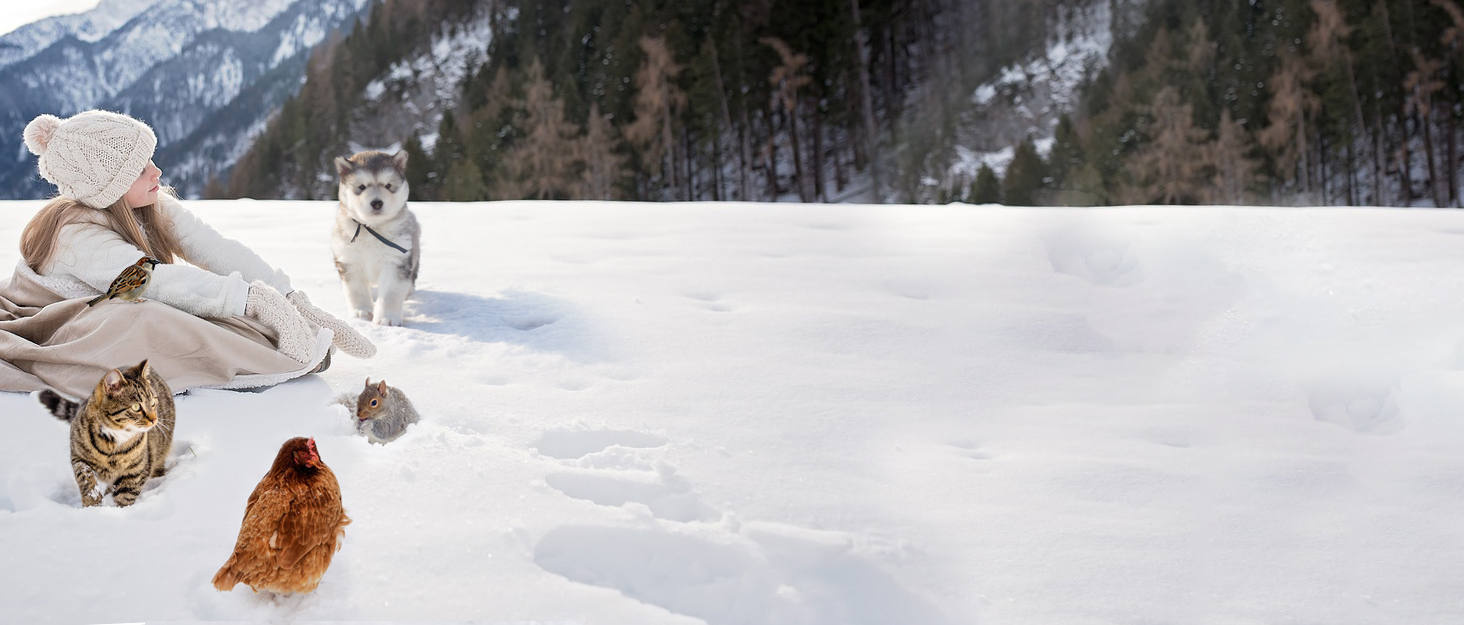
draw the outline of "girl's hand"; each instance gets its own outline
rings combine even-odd
[[[261,281],[255,281],[250,285],[245,314],[254,318],[267,327],[275,331],[278,336],[278,350],[285,355],[303,364],[309,364],[315,355],[316,341],[316,331],[277,290]]]
[[[294,290],[288,294],[287,299],[303,317],[313,323],[331,330],[334,334],[333,343],[336,348],[356,358],[369,358],[375,355],[376,347],[365,337],[344,322],[312,304],[304,292],[299,290]]]

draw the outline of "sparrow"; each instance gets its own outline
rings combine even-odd
[[[153,267],[161,262],[145,255],[134,264],[125,268],[111,284],[107,292],[88,302],[86,306],[90,307],[104,300],[118,298],[128,301],[139,302],[151,280]]]

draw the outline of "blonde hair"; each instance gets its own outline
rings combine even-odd
[[[180,247],[171,222],[163,211],[161,194],[158,201],[134,210],[123,197],[104,209],[95,209],[71,198],[57,197],[48,202],[31,220],[22,231],[20,247],[23,259],[32,270],[39,273],[51,262],[57,250],[58,235],[64,226],[83,221],[82,217],[95,211],[105,215],[107,226],[128,242],[139,248],[147,255],[163,263],[173,263],[176,258],[181,256]],[[159,191],[176,196],[169,187]]]

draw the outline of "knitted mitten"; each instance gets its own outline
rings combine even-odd
[[[369,358],[375,355],[376,347],[370,341],[347,324],[329,313],[313,305],[302,290],[294,290],[287,296],[288,300],[304,318],[320,326],[332,330],[334,334],[333,343],[335,347],[352,356],[359,358]]]
[[[278,351],[291,358],[302,363],[309,363],[314,355],[316,332],[310,325],[277,290],[260,281],[255,281],[250,285],[245,314],[254,318],[267,327],[275,331],[278,336]]]

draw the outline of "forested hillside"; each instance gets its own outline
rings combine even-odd
[[[1046,162],[1033,161],[1006,174],[1046,180],[1035,193],[1038,202],[1065,204],[1160,203],[1276,203],[1459,206],[1459,120],[1462,112],[1460,63],[1464,58],[1464,12],[1455,0],[1257,0],[1152,0],[1140,27],[1115,46],[1110,67],[1098,75],[1086,91],[1083,107],[1061,125]]]
[[[463,82],[460,98],[431,126],[395,140],[413,153],[413,195],[422,199],[583,198],[706,200],[795,198],[828,202],[879,184],[883,198],[897,199],[937,163],[930,156],[950,147],[959,115],[978,81],[1043,40],[1044,8],[1040,3],[955,0],[820,0],[792,3],[767,0],[672,2],[645,0],[509,0],[477,3],[389,0],[374,6],[369,21],[319,56],[300,96],[285,108],[227,183],[212,185],[213,195],[332,197],[330,158],[347,150],[360,128],[385,121],[357,117],[363,85],[392,62],[452,30],[446,26],[486,15],[492,33],[486,61]]]
[[[403,147],[411,152],[413,195],[419,199],[604,198],[654,200],[791,200],[998,201],[1015,204],[1252,203],[1459,205],[1459,118],[1464,111],[1460,76],[1464,15],[1455,0],[1021,0],[811,0],[802,2],[606,0],[385,0],[350,34],[317,50],[307,84],[270,125],[228,180],[210,185],[211,196],[334,197],[331,159],[356,147]],[[1049,81],[1023,64],[1051,64],[1052,49],[1072,42],[1081,20],[1102,18],[1107,62],[1086,72],[1077,98],[1039,125],[1020,125],[985,111],[995,105],[980,92],[1001,80]],[[453,38],[467,24],[484,24],[484,53],[442,103],[381,113],[371,81],[411,75],[404,60]],[[1003,148],[1007,156],[979,172],[955,169],[956,151]],[[1007,108],[1031,107],[1020,89],[994,99]],[[976,136],[1009,138],[1011,145],[973,146]],[[1011,125],[996,132],[972,131],[981,125]]]

